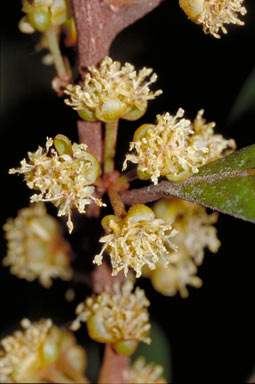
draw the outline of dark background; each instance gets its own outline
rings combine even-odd
[[[139,68],[143,66],[152,67],[159,75],[157,86],[164,90],[164,94],[151,103],[148,112],[138,124],[154,121],[156,114],[168,111],[174,113],[180,106],[185,109],[187,117],[193,119],[199,109],[204,108],[207,121],[217,121],[217,131],[236,140],[239,148],[255,143],[253,96],[248,94],[245,111],[233,119],[233,106],[246,80],[253,70],[254,36],[254,0],[245,1],[248,11],[245,27],[228,27],[229,33],[220,40],[203,34],[201,28],[190,22],[179,7],[177,0],[167,0],[149,15],[121,33],[113,44],[111,53],[114,59],[131,62]],[[199,382],[224,381],[245,382],[255,363],[254,313],[254,228],[252,224],[227,216],[219,215],[218,232],[222,245],[217,255],[206,254],[203,266],[199,268],[199,276],[205,281],[201,289],[190,289],[190,297],[186,299],[164,297],[152,290],[149,281],[143,280],[139,281],[152,303],[150,313],[166,333],[171,349],[172,381],[177,382],[192,380]],[[8,217],[15,217],[18,209],[28,206],[30,193],[21,178],[7,174],[9,168],[17,166],[28,150],[33,151],[40,145],[44,145],[46,136],[52,137],[58,133],[62,133],[77,141],[76,114],[55,96],[50,87],[50,81],[54,73],[53,68],[45,67],[40,63],[42,55],[33,51],[38,37],[23,35],[17,29],[18,22],[22,15],[19,1],[7,2],[7,8],[2,17],[1,82],[1,105],[2,113],[1,136],[1,228]],[[2,336],[14,329],[24,316],[34,319],[51,316],[57,324],[66,324],[74,318],[74,308],[90,292],[80,284],[55,282],[50,290],[46,290],[37,283],[29,283],[9,274],[8,268],[0,268],[0,304],[1,308],[0,331]],[[89,224],[85,218],[80,219],[80,225],[69,239],[75,252],[83,261],[74,261],[78,267],[93,254],[101,231],[95,221]],[[118,150],[118,160],[121,165],[137,123],[121,123]],[[68,304],[63,296],[68,287],[74,287],[77,293],[74,302]],[[0,243],[2,258],[6,251],[6,244],[3,238]],[[84,331],[78,333],[80,343],[86,342]],[[55,209],[49,206],[49,212],[55,215]],[[90,369],[95,361],[89,359]]]

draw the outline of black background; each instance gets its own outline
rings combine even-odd
[[[234,122],[228,123],[232,106],[245,80],[252,71],[254,64],[254,0],[246,0],[247,12],[245,27],[228,27],[229,33],[220,40],[203,34],[201,29],[189,21],[179,7],[177,0],[167,0],[149,15],[121,33],[113,44],[111,53],[114,59],[131,62],[138,67],[153,67],[159,77],[157,85],[164,90],[164,94],[151,103],[148,111],[139,123],[154,121],[156,114],[168,111],[174,113],[180,106],[185,109],[187,117],[193,119],[199,109],[204,108],[207,121],[217,121],[217,131],[236,140],[239,148],[255,143],[254,118],[254,109],[250,108]],[[254,311],[254,228],[252,224],[227,216],[219,215],[218,232],[222,245],[217,255],[207,254],[203,265],[198,272],[204,283],[201,289],[190,289],[190,297],[186,299],[164,297],[152,290],[149,281],[141,280],[140,285],[144,287],[151,302],[151,315],[165,330],[171,346],[173,371],[171,379],[175,382],[194,380],[199,382],[224,381],[244,382],[255,364]],[[18,209],[28,205],[29,192],[21,177],[7,175],[9,168],[17,166],[28,150],[33,151],[40,145],[44,145],[46,136],[52,137],[58,133],[66,134],[73,140],[77,140],[76,123],[76,114],[54,95],[49,86],[54,70],[39,64],[42,56],[33,51],[38,37],[22,35],[17,28],[17,24],[22,15],[19,1],[11,1],[2,15],[1,84],[1,106],[2,110],[1,143],[1,228],[8,217],[15,217]],[[56,281],[50,290],[43,289],[38,283],[28,283],[9,274],[8,269],[0,267],[0,280],[1,336],[13,330],[24,316],[34,319],[51,316],[57,324],[65,324],[73,319],[75,306],[90,292],[80,284],[74,285]],[[75,262],[78,267],[94,253],[101,230],[94,219],[89,225],[86,218],[79,218],[80,224],[70,239],[75,253],[80,253],[80,260]],[[121,123],[117,154],[120,167],[137,123]],[[74,287],[77,293],[74,303],[67,303],[63,297],[68,286]],[[7,251],[4,238],[0,243],[2,256]],[[49,206],[49,213],[56,214],[55,209]]]

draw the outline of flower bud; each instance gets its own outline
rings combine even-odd
[[[90,108],[83,107],[85,108],[77,110],[77,112],[80,117],[81,118],[86,121],[88,121],[93,122],[97,120],[97,118],[94,111],[89,109]]]
[[[49,12],[46,11],[42,9],[37,9],[30,11],[28,14],[28,19],[32,27],[37,30],[41,32],[43,32],[49,28],[51,24],[51,18]]]
[[[35,30],[29,22],[27,16],[23,16],[19,22],[18,27],[19,29],[22,33],[31,34],[35,32]]]
[[[116,352],[121,355],[131,356],[134,353],[138,346],[138,342],[135,340],[123,340],[125,341],[120,341],[113,344],[113,346]]]

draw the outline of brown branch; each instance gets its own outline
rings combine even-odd
[[[129,357],[125,356],[118,355],[112,348],[111,344],[106,344],[103,362],[98,381],[99,384],[121,384],[119,383],[128,384],[129,382],[129,375],[130,371],[129,364]]]
[[[84,143],[88,146],[87,150],[95,156],[100,163],[102,162],[102,141],[103,143],[102,134],[102,127],[100,122],[89,122],[81,120],[80,119],[77,123],[78,127],[78,134],[80,143]]]
[[[91,65],[95,65],[109,54],[109,49],[112,42],[119,32],[157,7],[163,0],[133,0],[129,1],[105,0],[71,0],[78,36],[79,69],[82,74],[86,67]]]
[[[100,266],[96,268],[92,274],[92,283],[93,291],[97,294],[101,293],[105,288],[107,285],[110,289],[110,293],[114,293],[113,289],[113,285],[118,282],[119,283],[123,283],[125,278],[123,273],[122,272],[118,274],[119,275],[113,277],[111,274],[111,271],[109,267],[105,261],[104,260]]]
[[[117,354],[113,349],[111,344],[106,344],[105,349],[103,362],[100,373],[98,381],[99,384],[125,384],[129,383],[129,374],[130,368],[129,357]],[[102,265],[98,267],[93,271],[92,276],[92,281],[93,291],[97,294],[101,293],[107,285],[110,289],[110,292],[113,293],[113,285],[117,282],[122,283],[125,278],[123,273],[119,273],[116,277],[111,277],[111,271],[105,261],[103,261]]]

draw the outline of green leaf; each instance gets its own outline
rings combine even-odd
[[[215,161],[200,168],[199,173],[180,183],[175,187],[176,191],[173,194],[169,185],[169,195],[173,195],[213,209],[255,223],[255,145],[251,145],[219,160]]]
[[[151,321],[151,329],[150,336],[152,340],[151,344],[147,345],[143,343],[140,343],[138,348],[135,353],[132,357],[132,362],[136,360],[140,356],[145,357],[147,363],[155,363],[160,365],[164,367],[163,377],[168,381],[166,382],[171,382],[172,374],[171,375],[172,370],[171,365],[171,356],[170,347],[168,341],[168,337],[159,325],[155,321]]]

